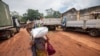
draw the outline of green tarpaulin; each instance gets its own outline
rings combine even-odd
[[[0,2],[0,27],[7,26],[11,26],[12,24],[11,18],[10,15],[9,9],[8,5],[1,1]]]

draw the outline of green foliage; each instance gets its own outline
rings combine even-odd
[[[43,14],[41,12],[40,14],[38,10],[30,9],[29,9],[28,8],[27,13],[23,14],[23,21],[25,21],[29,19],[30,20],[41,19],[39,18],[43,17]]]
[[[61,17],[61,13],[58,11],[54,11],[53,16],[55,18],[60,18]]]
[[[17,11],[11,11],[10,15],[11,13],[11,17],[12,16],[18,17],[16,18],[21,21],[22,20],[22,16],[20,15],[19,14]]]
[[[49,18],[53,18],[53,15],[54,11],[51,7],[50,9],[46,9],[46,11],[47,15],[44,17]]]
[[[19,17],[19,13],[16,11],[11,11],[11,16],[14,16],[18,18]]]
[[[61,17],[61,13],[58,11],[56,11],[51,8],[50,9],[46,9],[47,15],[46,14],[45,18],[60,18]]]
[[[28,14],[24,13],[22,18],[21,21],[22,22],[26,22],[28,20],[27,15]]]

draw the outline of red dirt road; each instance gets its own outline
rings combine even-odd
[[[91,37],[88,35],[79,33],[71,32],[54,31],[50,31],[48,34],[48,36],[50,40],[51,43],[56,50],[56,53],[53,55],[51,56],[100,56],[100,37],[95,37],[97,38]],[[30,38],[28,37],[30,37],[28,33],[27,33],[25,29],[21,29],[21,31],[13,37],[5,41],[1,42],[0,43],[0,56],[32,56],[31,47],[29,44],[30,42]]]
[[[32,56],[32,55],[29,43],[30,41],[29,36],[25,29],[21,29],[20,33],[17,34],[13,37],[8,40],[4,41],[1,43],[0,44],[0,56]]]
[[[94,38],[84,34],[85,35],[77,33],[73,32],[75,33],[71,32],[65,32],[57,31],[59,32],[56,31],[54,32],[49,32],[48,37],[49,35],[50,40],[57,52],[55,52],[57,53],[52,56],[100,56],[100,37],[96,38]],[[96,41],[98,42],[93,42]],[[92,46],[95,45],[97,46]]]

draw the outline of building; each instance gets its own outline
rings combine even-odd
[[[85,20],[90,19],[95,19],[100,18],[100,14],[99,16],[100,12],[100,5],[98,6],[96,6],[83,9],[78,12],[80,14],[76,14],[80,17],[80,20],[84,20],[85,18]]]
[[[100,18],[100,5],[98,6],[96,6],[83,9],[79,10],[77,10],[74,8],[71,9],[67,11],[62,14],[62,18],[67,18],[67,20],[85,20],[92,19],[96,19]]]
[[[74,8],[71,9],[67,11],[62,14],[62,18],[67,18],[67,20],[76,20],[77,18],[77,10]]]

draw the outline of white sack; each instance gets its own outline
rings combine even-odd
[[[45,36],[48,32],[48,28],[46,27],[40,27],[38,28],[32,29],[31,33],[34,38],[37,38]]]

